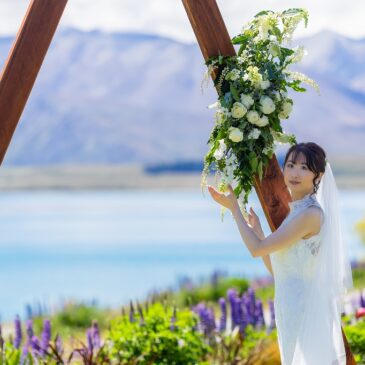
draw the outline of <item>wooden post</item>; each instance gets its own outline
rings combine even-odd
[[[219,54],[226,56],[231,56],[236,54],[226,27],[216,2],[216,0],[182,0],[184,6],[205,60],[212,56],[216,56]],[[255,177],[255,189],[270,227],[272,231],[276,230],[287,215],[289,211],[288,201],[291,201],[291,196],[285,184],[281,169],[278,163],[276,156],[274,155],[264,172],[262,181],[261,183],[257,175]],[[356,364],[345,335],[342,329],[343,337],[346,351],[347,365],[351,365]],[[213,80],[217,74],[212,74]]]
[[[43,61],[67,3],[67,0],[32,0],[30,4],[7,60],[4,68],[0,75],[0,164],[2,162],[34,84]]]

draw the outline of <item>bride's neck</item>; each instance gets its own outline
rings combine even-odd
[[[309,191],[304,193],[300,192],[291,192],[292,201],[295,201],[303,199],[305,196],[311,193],[313,193],[313,191]]]

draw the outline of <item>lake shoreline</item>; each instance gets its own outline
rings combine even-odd
[[[66,165],[64,166],[24,167],[3,167],[0,170],[0,191],[37,190],[153,190],[171,190],[175,189],[200,190],[201,176],[201,172],[170,172],[148,173],[144,170],[143,166],[137,165]],[[340,189],[365,189],[365,171],[352,171],[339,169],[333,168],[337,184]],[[210,175],[208,179],[209,183],[215,185],[214,176]]]

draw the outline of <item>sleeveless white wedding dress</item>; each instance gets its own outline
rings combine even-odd
[[[299,200],[289,202],[290,212],[281,225],[284,225],[309,206],[316,206],[320,208],[322,212],[321,229],[319,233],[306,239],[302,239],[288,247],[274,252],[270,254],[274,278],[275,291],[274,302],[275,317],[278,341],[282,365],[295,365],[293,358],[296,347],[301,345],[299,341],[302,321],[304,316],[306,300],[308,296],[313,283],[316,279],[314,274],[316,265],[318,261],[318,254],[320,247],[323,224],[325,217],[323,210],[315,195],[308,194]],[[308,354],[302,357],[301,363],[308,365],[333,365],[323,363],[320,359],[312,360],[307,360],[312,357]],[[321,305],[319,305],[317,317],[309,320],[318,321],[325,317]],[[313,333],[313,342],[316,337]]]

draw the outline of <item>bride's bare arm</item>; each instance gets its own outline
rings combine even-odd
[[[207,186],[214,200],[231,210],[239,230],[242,239],[253,257],[265,256],[271,253],[289,246],[308,235],[320,230],[321,212],[320,208],[313,206],[307,208],[300,213],[286,224],[281,226],[275,231],[263,239],[258,238],[254,231],[248,225],[241,212],[232,187],[229,184],[229,193],[227,196],[215,190],[212,186]]]
[[[288,247],[309,234],[320,230],[321,210],[313,205],[313,207],[309,207],[299,214],[286,224],[282,226],[265,238],[261,240],[255,235],[253,233],[242,215],[241,211],[236,208],[232,212],[243,240],[253,257],[263,256],[284,248]]]

